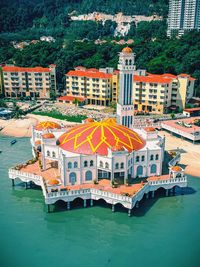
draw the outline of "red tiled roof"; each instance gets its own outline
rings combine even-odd
[[[172,79],[172,78],[161,77],[163,76],[161,75],[154,75],[150,74],[152,75],[144,76],[134,75],[133,80],[134,78],[134,82],[138,82],[151,83],[156,83],[167,84],[171,83]]]
[[[68,95],[69,96],[64,96],[57,98],[58,102],[59,100],[66,101],[75,101],[73,100],[77,99],[82,102],[86,99],[83,97],[78,96],[74,96]]]
[[[184,109],[184,111],[191,113],[191,112],[200,111],[200,107],[196,107],[198,108],[192,108]]]
[[[51,69],[50,68],[36,67],[32,67],[30,68],[26,67],[10,66],[5,66],[2,68],[4,72],[51,72]]]
[[[105,79],[105,78],[107,79],[112,78],[112,74],[109,74],[97,71],[96,72],[87,70],[84,71],[80,70],[73,70],[69,71],[66,75],[69,76],[76,76],[83,77],[96,78]]]

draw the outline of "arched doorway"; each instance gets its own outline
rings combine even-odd
[[[87,172],[86,170],[85,177],[86,182],[87,181],[91,181],[92,179],[92,172],[88,170]]]
[[[156,164],[152,164],[151,167],[150,172],[152,173],[156,173],[157,171],[157,165]]]
[[[143,175],[143,167],[142,166],[138,166],[137,169],[137,176],[139,176]]]
[[[70,185],[74,185],[76,182],[76,173],[75,172],[71,172],[69,176],[69,182],[72,184]]]

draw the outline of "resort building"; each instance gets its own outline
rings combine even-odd
[[[200,1],[198,0],[170,0],[169,3],[168,27],[167,34],[170,37],[176,36],[180,36],[186,32],[195,29],[199,30],[200,28]]]
[[[112,93],[112,74],[109,72],[110,68],[102,69],[98,70],[94,68],[91,69],[87,69],[83,67],[77,67],[73,70],[69,71],[66,75],[66,94],[68,95],[84,97],[86,101],[86,104],[97,105],[107,106],[110,105],[111,101]]]
[[[19,67],[11,65],[7,65],[2,67],[3,78],[4,90],[4,94],[6,98],[10,98],[15,97],[15,98],[24,97],[46,99],[50,98],[52,92],[56,93],[56,66],[52,64],[48,68],[38,67],[33,67],[29,68],[25,67]]]
[[[145,112],[161,114],[166,113],[171,110],[184,110],[185,106],[189,101],[192,97],[194,93],[194,85],[195,79],[189,75],[185,74],[181,74],[176,76],[171,74],[167,74],[157,75],[144,72],[142,75],[134,75],[133,84],[133,98],[134,106],[135,110],[141,112],[141,111]]]

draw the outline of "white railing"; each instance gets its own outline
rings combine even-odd
[[[163,180],[149,181],[149,183],[148,181],[149,185],[153,186],[157,185],[155,186],[159,185],[162,186],[162,185],[177,184],[183,183],[187,182],[187,177],[185,176],[179,178],[175,178]]]
[[[106,191],[101,190],[93,188],[92,187],[91,192],[94,196],[95,195],[106,198],[111,198],[109,199],[117,200],[125,202],[131,203],[131,197],[125,196],[118,194],[113,193]]]
[[[26,172],[24,172],[17,170],[13,169],[9,169],[8,174],[9,174],[9,178],[14,179],[18,178],[25,182],[27,182],[31,181],[38,185],[41,185],[42,181],[43,181],[41,176]]]

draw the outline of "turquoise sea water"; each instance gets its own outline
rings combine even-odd
[[[110,208],[106,208],[102,206],[95,206],[91,208],[79,208],[68,211],[62,211],[47,214],[41,190],[31,189],[25,190],[23,185],[12,188],[11,182],[8,178],[7,171],[10,166],[30,158],[31,154],[29,139],[23,138],[11,147],[10,142],[13,138],[0,136],[0,148],[3,152],[0,156],[0,183],[1,188],[0,197],[0,267],[34,267],[39,266],[60,267],[65,266],[98,267],[102,266],[117,267],[132,266],[187,267],[200,267],[200,178],[189,177],[189,187],[188,194],[150,200],[144,202],[131,218],[127,217],[127,212],[118,212],[112,213]]]

